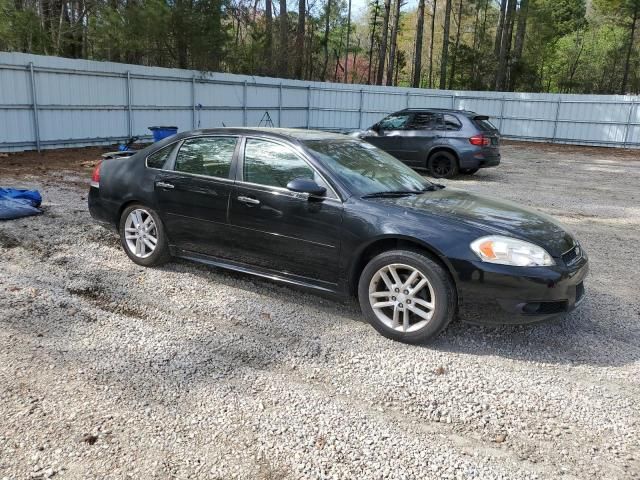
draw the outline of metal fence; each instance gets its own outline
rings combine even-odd
[[[322,129],[363,128],[371,125],[388,113],[409,107],[466,109],[489,115],[506,138],[550,142],[640,148],[640,96],[571,95],[431,90],[312,82],[161,68],[0,52],[0,151],[15,151],[115,143],[132,136],[149,137],[148,127],[155,125],[175,125],[181,130],[225,126],[252,126],[272,124],[276,126]]]

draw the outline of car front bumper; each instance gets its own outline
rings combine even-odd
[[[490,264],[478,261],[470,262],[462,269],[458,269],[459,315],[461,320],[472,323],[491,324],[522,324],[539,322],[572,311],[585,299],[584,280],[589,272],[588,258],[583,257],[570,266],[536,267],[516,267]]]

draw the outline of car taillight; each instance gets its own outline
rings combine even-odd
[[[101,165],[102,161],[99,161],[93,171],[90,183],[91,187],[99,188],[100,178],[100,173]]]
[[[490,140],[489,138],[484,136],[485,135],[476,135],[471,137],[470,136],[469,140],[472,145],[479,146],[489,146],[490,144]]]

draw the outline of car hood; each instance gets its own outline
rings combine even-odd
[[[393,203],[402,208],[450,219],[468,224],[485,231],[489,234],[496,234],[515,237],[532,242],[544,248],[553,256],[559,256],[573,247],[575,242],[571,234],[558,222],[549,216],[508,201],[491,198],[454,189],[446,188],[418,195],[396,198],[388,198],[384,200]]]

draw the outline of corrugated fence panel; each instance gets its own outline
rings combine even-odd
[[[505,138],[610,146],[640,147],[640,96],[567,95],[527,93],[451,91],[324,83],[193,71],[0,52],[0,150],[9,151],[116,143],[132,135],[150,137],[148,127],[156,125],[175,125],[182,131],[198,128],[229,126],[273,126],[327,129],[348,129],[367,128],[389,113],[406,108],[449,108],[470,110],[489,116]]]

